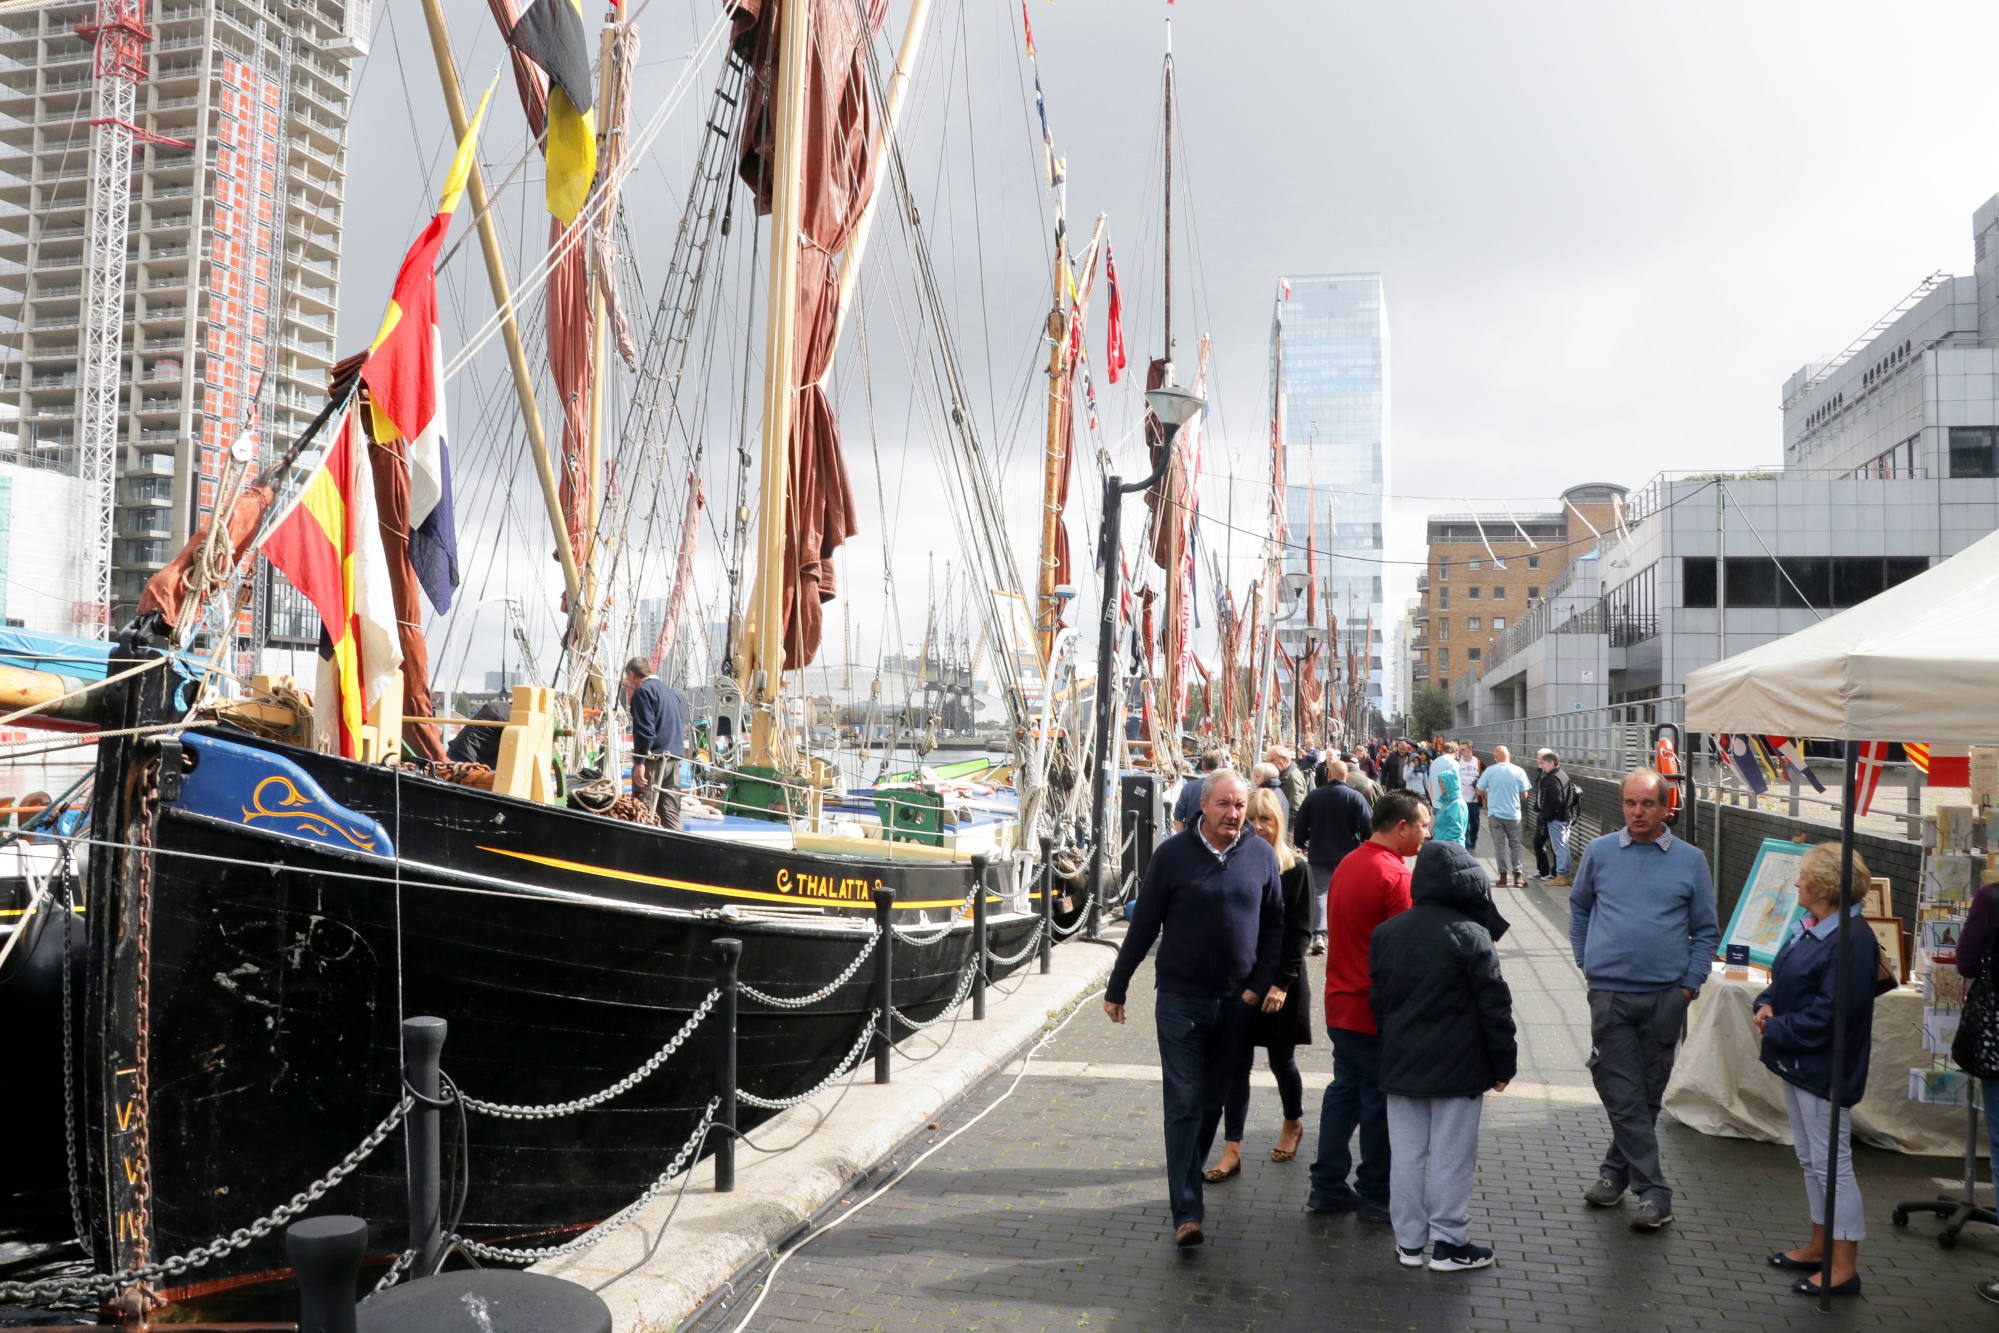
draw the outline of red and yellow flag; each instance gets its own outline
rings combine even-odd
[[[357,411],[347,414],[319,466],[273,526],[262,547],[264,554],[317,609],[324,625],[315,713],[320,748],[351,758],[360,756],[361,729],[368,710],[392,685],[401,662],[393,593],[382,547],[366,440]]]

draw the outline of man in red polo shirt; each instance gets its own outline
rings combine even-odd
[[[1366,1220],[1388,1223],[1390,1149],[1385,1100],[1378,1083],[1380,1040],[1370,1001],[1369,945],[1376,926],[1411,907],[1411,871],[1405,859],[1416,854],[1431,834],[1431,809],[1411,792],[1391,790],[1373,807],[1372,836],[1340,861],[1328,890],[1325,1012],[1334,1054],[1334,1076],[1323,1097],[1317,1160],[1312,1164],[1308,1210],[1323,1213],[1352,1212]],[[1357,1174],[1353,1169],[1351,1139],[1358,1127],[1362,1156]]]

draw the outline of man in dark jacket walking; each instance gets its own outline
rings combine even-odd
[[[1104,1011],[1113,1023],[1123,1023],[1130,978],[1157,940],[1155,1022],[1161,1061],[1168,1188],[1177,1244],[1184,1247],[1203,1243],[1202,1168],[1214,1141],[1249,1022],[1274,979],[1280,957],[1285,914],[1278,861],[1273,848],[1246,823],[1248,789],[1239,773],[1219,769],[1203,781],[1200,807],[1193,825],[1160,843],[1142,881],[1133,918],[1105,989]]]
[[[1375,929],[1370,952],[1371,1000],[1381,1034],[1380,1088],[1386,1097],[1392,1155],[1390,1211],[1401,1265],[1427,1265],[1435,1271],[1462,1271],[1491,1265],[1493,1250],[1469,1242],[1469,1207],[1476,1174],[1477,1142],[1484,1093],[1504,1090],[1517,1072],[1517,1045],[1509,990],[1501,973],[1495,942],[1508,926],[1492,902],[1487,874],[1470,852],[1455,844],[1432,840],[1419,853],[1411,884],[1413,906]]]
[[[686,705],[680,694],[663,683],[644,658],[634,657],[625,665],[624,682],[628,691],[633,748],[632,767],[633,795],[658,811],[661,792],[673,792],[677,786],[678,757],[685,752]],[[677,794],[673,814],[672,827],[678,827]]]
[[[1326,949],[1328,887],[1340,861],[1371,836],[1372,805],[1345,781],[1345,766],[1334,760],[1335,774],[1333,781],[1308,793],[1296,817],[1294,840],[1307,854],[1312,895],[1311,954],[1322,955]]]

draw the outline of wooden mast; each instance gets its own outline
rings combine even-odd
[[[1051,341],[1040,533],[1038,552],[1035,631],[1043,673],[1049,669],[1060,608],[1057,592],[1057,544],[1061,521],[1061,485],[1064,473],[1071,467],[1069,446],[1060,428],[1071,363],[1069,352],[1076,313],[1067,299],[1069,269],[1066,225],[1058,213],[1051,309],[1046,330]],[[1082,298],[1086,301],[1094,278],[1097,259],[1108,217],[1100,212],[1083,259]],[[1073,410],[1069,415],[1073,434]]]
[[[805,108],[802,84],[811,40],[810,0],[787,0],[782,9],[776,108],[773,117],[772,188],[772,227],[763,410],[757,568],[739,656],[742,692],[753,708],[749,763],[775,768],[786,747],[778,713],[784,659],[783,624],[784,565],[786,558],[789,445],[796,397],[794,332],[797,298],[801,198],[799,170]]]
[[[1179,632],[1181,541],[1181,518],[1168,503],[1174,473],[1170,460],[1160,484],[1156,515],[1165,528],[1167,559],[1162,637],[1165,649],[1165,686],[1158,701],[1158,717],[1170,754],[1152,756],[1155,767],[1170,760],[1178,763]],[[1165,385],[1175,384],[1172,320],[1172,211],[1174,131],[1174,72],[1169,18],[1163,75],[1164,91],[1163,297]]]
[[[532,455],[552,529],[572,617],[580,606],[581,585],[576,555],[570,543],[554,466],[534,396],[532,377],[513,308],[513,301],[497,228],[489,209],[483,173],[475,154],[467,185],[489,282],[501,319],[501,330]],[[450,46],[441,0],[422,0],[437,70],[456,139],[463,140],[470,122]]]

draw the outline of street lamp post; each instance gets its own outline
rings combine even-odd
[[[1143,481],[1127,485],[1115,473],[1105,476],[1100,541],[1103,575],[1102,605],[1100,615],[1093,752],[1097,787],[1093,804],[1094,835],[1087,879],[1088,914],[1087,935],[1092,939],[1100,938],[1107,839],[1112,838],[1111,818],[1116,772],[1110,761],[1111,698],[1116,649],[1120,573],[1119,560],[1122,497],[1151,489],[1161,481],[1170,466],[1178,430],[1201,410],[1205,401],[1199,394],[1171,385],[1170,365],[1166,384],[1146,391],[1147,404],[1162,427],[1164,439],[1157,465]]]

